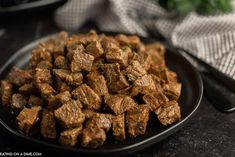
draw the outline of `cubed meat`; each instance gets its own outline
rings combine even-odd
[[[164,94],[171,100],[176,100],[176,102],[179,98],[181,93],[181,84],[179,83],[172,82],[168,84],[165,84],[164,89]]]
[[[123,114],[119,115],[118,115],[113,118],[113,124],[112,122],[113,126],[112,124],[113,135],[115,140],[124,141],[126,139],[125,130],[125,115]]]
[[[51,71],[47,69],[42,69],[36,68],[36,72],[34,76],[34,79],[36,84],[45,83],[52,84],[53,82],[52,78]]]
[[[53,49],[51,53],[53,54],[54,58],[55,58],[60,55],[64,55],[64,50],[68,36],[68,33],[64,31],[60,32],[57,37],[57,38],[54,39],[53,45]]]
[[[113,118],[111,114],[107,114],[95,113],[86,123],[86,127],[89,128],[93,128],[97,127],[105,130],[105,132],[108,132],[110,130],[112,123],[112,118]]]
[[[40,93],[44,98],[48,100],[53,97],[55,96],[56,92],[53,88],[52,86],[47,83],[41,83],[43,84],[38,84],[37,87],[39,89]]]
[[[59,108],[54,111],[54,112],[55,117],[57,118],[62,126],[67,129],[70,129],[78,127],[85,121],[85,116],[82,112],[78,105],[77,104],[72,102],[69,102],[64,104]]]
[[[106,80],[109,90],[109,91],[114,93],[120,90],[128,87],[129,85],[129,84],[124,75],[122,74],[124,73],[121,73],[119,64],[117,63],[113,63],[115,64],[104,64],[102,67],[103,72],[104,70]]]
[[[83,103],[85,108],[96,110],[100,110],[101,108],[101,100],[99,96],[88,86],[86,84],[82,84],[82,85],[78,87],[72,91],[72,97],[76,99],[78,99]]]
[[[122,34],[119,34],[115,36],[116,41],[118,41],[120,45],[124,45],[128,46],[130,42],[129,41],[128,37],[126,35]]]
[[[139,63],[143,66],[141,67],[144,67],[147,72],[152,64],[152,60],[151,57],[148,53],[144,52],[141,53],[136,54],[138,53],[133,53],[132,57],[131,58],[132,60],[136,60],[140,62]]]
[[[147,74],[146,70],[144,69],[138,61],[132,61],[128,67],[126,69],[126,74],[128,78],[129,81],[134,81],[139,78]]]
[[[82,111],[85,116],[86,119],[88,119],[92,118],[93,115],[97,113],[96,112],[92,110],[88,109],[83,109]]]
[[[23,131],[24,133],[28,135],[30,134],[32,129],[36,123],[37,123],[40,117],[40,115],[41,107],[37,106],[30,108],[24,108],[19,114],[16,118],[19,129]]]
[[[32,75],[27,71],[20,69],[16,67],[13,67],[8,75],[8,77],[7,77],[10,83],[14,84],[12,85],[20,86],[26,83],[29,83],[32,79]]]
[[[75,51],[73,55],[73,59],[70,66],[72,72],[90,71],[91,71],[91,68],[94,60],[94,56],[91,55],[86,53],[80,53],[82,52]]]
[[[83,75],[81,73],[75,72],[77,73],[72,73],[71,71],[63,69],[53,69],[53,71],[54,75],[61,79],[63,81],[64,81],[70,85],[77,86],[82,84],[83,80]]]
[[[163,44],[159,43],[153,43],[146,45],[146,49],[147,51],[154,50],[155,52],[156,53],[160,54],[163,60],[164,58],[165,48]]]
[[[122,68],[126,67],[128,64],[128,60],[129,54],[124,51],[119,47],[113,44],[112,44],[107,48],[106,52],[107,50],[105,57],[108,62],[113,63],[119,63],[121,67]]]
[[[13,89],[12,84],[10,82],[3,80],[1,82],[0,93],[1,97],[1,101],[3,105],[9,105],[11,102],[12,94],[13,90],[12,92]]]
[[[27,105],[28,99],[27,97],[21,94],[13,94],[12,96],[11,107],[12,109],[16,109],[21,110]]]
[[[147,52],[151,59],[151,64],[153,65],[155,65],[160,66],[158,65],[162,66],[160,65],[165,65],[165,59],[162,57],[164,56],[162,56],[157,52],[154,50],[148,50]]]
[[[158,98],[153,95],[155,94],[147,94],[143,96],[143,99],[144,101],[151,111],[154,111],[161,106],[161,105],[158,100]]]
[[[166,68],[168,67],[161,65],[159,66],[152,66],[149,70],[149,72],[157,76],[161,79],[162,79],[167,83],[173,82],[177,82],[177,75],[173,72]]]
[[[134,107],[130,109],[132,110],[127,111],[126,116],[126,122],[128,130],[128,133],[130,137],[136,137],[136,136],[145,134],[146,129],[149,118],[149,110],[147,106],[145,105],[137,105]]]
[[[31,83],[27,83],[23,85],[19,88],[19,92],[24,94],[28,94],[35,93],[36,92],[36,88],[33,82],[29,82]]]
[[[59,69],[64,69],[68,70],[69,68],[69,63],[67,59],[68,58],[66,58],[63,56],[59,56],[55,59],[54,63],[55,67]]]
[[[108,95],[106,99],[105,97],[105,102],[106,106],[105,107],[110,110],[116,115],[118,115],[122,114],[127,111],[129,110],[136,105],[133,99],[127,96],[121,95],[110,95],[109,97]]]
[[[94,56],[95,59],[100,57],[104,52],[104,51],[100,42],[98,41],[94,41],[90,43],[86,48],[86,53],[90,54],[90,55]]]
[[[120,90],[116,93],[123,95],[128,95],[129,96],[131,92],[132,88],[132,85],[128,87]]]
[[[68,91],[70,92],[72,89],[72,87],[66,83],[62,81],[61,80],[59,84],[57,84],[57,91],[61,92]],[[58,83],[58,82],[57,81],[57,83]]]
[[[97,72],[91,72],[87,75],[88,83],[88,84],[94,91],[96,93],[100,96],[104,96],[108,94],[108,89],[104,76],[100,74],[100,73],[96,71]]]
[[[43,138],[48,139],[56,139],[57,132],[56,131],[56,127],[55,120],[53,112],[49,111],[46,109],[44,109],[42,113],[42,119],[40,125],[40,131]]]
[[[142,76],[141,78],[139,78],[134,82],[131,94],[133,96],[135,96],[140,93],[144,94],[148,94],[156,91],[155,83],[151,75],[146,75]]]
[[[155,113],[156,113],[159,120],[162,124],[166,126],[167,125],[172,124],[172,123],[180,121],[181,117],[180,108],[178,104],[175,100],[171,100],[173,101],[169,101],[167,105],[163,107],[162,107],[155,111]]]
[[[43,60],[38,63],[36,68],[41,69],[46,69],[51,70],[53,67],[53,65],[51,64],[52,63],[46,60]]]
[[[81,145],[86,148],[96,148],[101,147],[106,139],[106,135],[104,130],[100,128],[96,128],[98,127],[94,128],[85,128],[82,133]]]
[[[119,45],[119,44],[113,37],[109,36],[104,36],[101,40],[102,47],[104,48],[105,53],[106,53],[108,48],[112,47],[112,45],[120,46]]]
[[[75,53],[85,53],[85,49],[83,45],[81,44],[75,44],[71,43],[68,45],[67,43],[67,49],[68,51],[66,56],[70,62],[73,60],[73,57]],[[80,42],[78,41],[71,41],[74,42]]]
[[[62,104],[64,104],[72,100],[71,95],[69,91],[65,91],[63,92],[62,92],[58,94],[55,96],[57,100],[58,99]]]
[[[28,105],[32,107],[33,106],[43,106],[45,104],[44,100],[40,97],[38,97],[34,95],[30,95],[29,99],[28,100]]]
[[[74,129],[64,131],[60,134],[59,143],[62,145],[71,147],[76,145],[78,136],[82,133],[82,125]]]

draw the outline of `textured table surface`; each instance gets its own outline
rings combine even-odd
[[[139,152],[130,156],[143,157],[192,157],[196,156],[205,157],[230,157],[235,156],[235,113],[227,114],[218,112],[209,101],[204,96],[197,112],[187,125],[177,132],[166,139],[140,152]],[[47,13],[47,15],[39,15],[19,17],[10,17],[0,21],[0,68],[9,57],[21,47],[39,38],[59,31],[60,29],[55,26],[51,13]],[[23,151],[31,151],[29,146],[18,145],[13,141],[8,139],[7,135],[4,133],[2,128],[0,128],[0,152]],[[36,151],[40,152],[40,147]]]

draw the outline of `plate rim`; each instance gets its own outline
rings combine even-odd
[[[68,151],[72,151],[78,153],[94,155],[94,154],[98,155],[99,154],[108,155],[112,153],[121,153],[124,151],[129,151],[124,154],[129,154],[135,152],[135,150],[133,151],[137,146],[137,148],[145,144],[141,149],[138,149],[138,151],[150,146],[151,145],[158,142],[167,137],[171,135],[187,124],[188,121],[194,116],[200,105],[202,99],[203,93],[203,84],[201,76],[198,70],[182,55],[175,49],[173,47],[169,47],[169,46],[166,41],[165,46],[166,46],[166,50],[170,50],[170,53],[173,53],[182,59],[186,62],[191,66],[196,77],[196,81],[198,85],[198,88],[199,94],[196,101],[195,102],[195,107],[185,118],[178,122],[161,132],[142,141],[137,143],[132,144],[128,146],[118,148],[106,149],[93,149],[77,148],[71,147],[73,148],[66,147],[56,144],[51,143],[31,137],[25,135],[18,132],[10,127],[0,118],[0,123],[3,127],[6,130],[13,135],[25,140],[46,146],[52,147],[56,149],[60,149]],[[0,76],[6,68],[7,67],[19,56],[24,54],[26,52],[34,47],[39,43],[45,41],[58,35],[58,33],[53,34],[45,36],[41,38],[35,40],[27,44],[14,53],[5,63],[0,69]],[[157,41],[157,39],[148,38],[139,36],[141,38],[141,42],[144,39],[148,40]],[[121,32],[109,32],[113,35],[114,34],[120,33]],[[105,33],[110,33],[108,32],[102,32]]]

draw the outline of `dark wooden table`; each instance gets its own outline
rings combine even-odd
[[[130,156],[143,157],[191,157],[197,156],[204,157],[230,157],[235,156],[235,113],[227,114],[221,113],[215,109],[211,103],[204,96],[197,113],[189,122],[186,126],[176,133],[164,140],[142,151]],[[59,31],[60,29],[55,26],[51,12],[47,12],[43,14],[27,15],[0,19],[0,68],[9,57],[15,53],[18,49],[34,40]],[[18,144],[11,140],[8,140],[8,136],[4,133],[2,128],[0,128],[0,152],[28,151],[32,151],[29,145],[23,146]],[[40,152],[40,148],[38,148],[37,152]],[[47,156],[45,152],[44,156]]]

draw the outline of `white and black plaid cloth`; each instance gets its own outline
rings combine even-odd
[[[86,21],[91,20],[95,21],[101,30],[123,32],[137,34],[144,36],[148,36],[146,27],[151,27],[151,30],[157,30],[168,39],[172,41],[173,45],[187,50],[195,56],[211,65],[229,77],[235,79],[235,13],[216,16],[201,16],[194,13],[188,14],[187,16],[179,18],[173,16],[165,10],[150,0],[70,0],[63,6],[58,9],[55,14],[55,22],[62,28],[68,30],[78,30]]]

